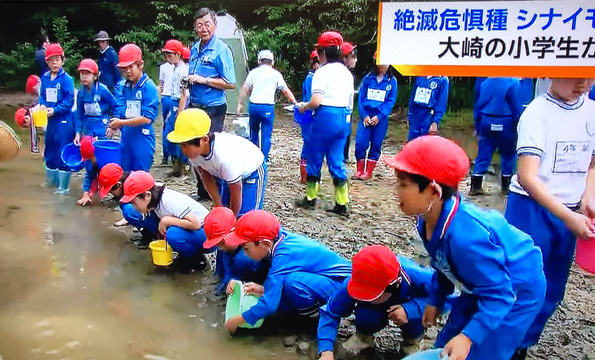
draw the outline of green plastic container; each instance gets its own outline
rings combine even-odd
[[[229,296],[226,304],[225,319],[226,323],[230,318],[239,315],[248,310],[258,302],[259,297],[252,295],[245,295],[243,289],[243,283],[235,280],[233,295]],[[247,328],[249,329],[258,328],[263,324],[264,319],[260,319],[254,326],[246,323],[238,327],[243,328]]]

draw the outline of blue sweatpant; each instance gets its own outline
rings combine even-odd
[[[512,118],[492,117],[483,114],[480,132],[480,136],[478,144],[478,153],[474,167],[473,175],[482,175],[486,173],[491,162],[494,151],[498,149],[501,159],[502,175],[509,176],[513,175],[516,159],[516,149],[517,135]]]
[[[120,204],[123,216],[127,221],[131,225],[138,229],[146,229],[150,231],[157,235],[159,220],[155,214],[156,213],[151,212],[146,216],[144,216],[134,208],[134,206],[130,203],[126,204]]]
[[[250,139],[255,145],[260,147],[265,157],[267,161],[271,146],[271,139],[273,130],[274,116],[275,118],[274,105],[250,103],[249,112],[250,120],[249,118],[250,126]]]
[[[380,158],[382,147],[382,145],[388,129],[388,119],[383,119],[375,126],[364,126],[363,120],[359,122],[356,135],[355,155],[357,160],[377,160]]]
[[[540,277],[534,279],[533,283],[520,285],[514,288],[517,296],[515,303],[498,328],[488,334],[481,343],[473,344],[466,360],[510,360],[517,349],[522,347],[522,342],[532,321],[534,320],[542,305],[545,292],[545,278],[541,272]],[[478,300],[476,296],[463,293],[453,305],[447,323],[439,334],[434,344],[435,348],[443,348],[449,341],[460,333],[478,310]]]
[[[242,181],[242,205],[238,217],[252,210],[262,209],[267,179],[267,171],[266,162],[247,178]],[[231,194],[227,182],[223,181],[220,181],[220,193],[223,206],[229,206]]]
[[[311,123],[306,123],[308,124],[300,124],[303,143],[301,153],[301,159],[304,160],[306,159],[306,153],[307,149],[310,145],[309,144],[310,139]]]
[[[120,145],[121,155],[120,164],[124,172],[143,170],[148,172],[152,165],[155,147],[153,138],[153,144],[150,143],[150,139],[146,138],[137,139],[134,137],[122,137]]]
[[[166,141],[166,146],[168,147],[167,152],[172,159],[181,159],[184,163],[188,162],[188,159],[182,154],[181,148],[179,144],[173,143]],[[176,118],[177,117],[178,109],[177,103],[174,103],[171,109],[166,125],[164,136],[165,137],[172,131],[174,130]]]
[[[367,304],[363,302],[359,302],[355,311],[355,322],[356,330],[362,334],[371,335],[385,328],[388,324],[389,319],[387,310],[393,305],[398,305],[395,303],[389,303],[378,305]],[[421,319],[416,319],[418,320],[411,321],[400,327],[404,339],[416,339],[424,333],[424,328]]]
[[[534,242],[542,251],[545,275],[547,280],[547,290],[544,303],[528,331],[522,347],[528,347],[537,343],[545,325],[556,309],[557,305],[563,300],[570,267],[573,259],[576,245],[576,238],[560,219],[556,217],[545,208],[529,197],[510,192],[509,196],[505,216],[509,223],[531,236]]]
[[[174,226],[172,226],[167,229],[165,236],[167,242],[174,251],[178,252],[181,257],[191,258],[201,253],[209,253],[215,250],[211,249],[208,250],[204,249],[203,245],[206,240],[204,229],[194,230],[189,230]]]
[[[44,158],[47,168],[53,170],[70,171],[68,167],[62,162],[61,155],[62,150],[67,144],[72,143],[75,135],[74,123],[71,114],[58,120],[53,117],[49,119],[45,134],[45,141]]]
[[[411,110],[411,114],[409,120],[409,125],[408,142],[418,137],[429,134],[429,129],[431,125],[432,113],[433,109],[428,108],[426,107],[416,106]]]
[[[328,168],[335,184],[343,182],[347,180],[347,174],[344,162],[344,149],[346,133],[345,119],[347,109],[327,106],[320,106],[315,112],[310,134],[310,145],[306,150],[307,172],[308,177],[321,178],[321,172],[323,161],[326,155]]]
[[[296,313],[303,316],[313,317],[318,315],[319,307],[327,303],[331,296],[339,287],[345,279],[333,279],[316,274],[303,272],[293,272],[284,279],[282,294],[278,310],[287,313]]]
[[[169,115],[172,110],[173,102],[171,96],[161,96],[161,105],[163,124],[163,135],[162,140],[163,158],[168,160],[170,155],[169,152],[170,146],[168,145],[170,141],[167,141],[167,134],[169,133],[167,130],[167,123],[169,120]]]

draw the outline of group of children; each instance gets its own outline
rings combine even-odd
[[[315,240],[287,230],[273,214],[262,210],[267,178],[267,154],[270,144],[272,94],[278,89],[296,103],[279,73],[272,69],[272,53],[260,52],[260,65],[245,82],[243,96],[250,95],[251,141],[230,133],[213,132],[209,115],[201,109],[185,109],[186,91],[178,85],[186,73],[181,43],[170,39],[163,48],[173,69],[172,86],[164,80],[159,90],[143,71],[142,51],[132,43],[120,48],[118,66],[127,78],[116,86],[115,95],[97,81],[97,65],[87,58],[78,67],[81,85],[75,102],[73,79],[61,69],[65,54],[57,43],[46,46],[46,59],[50,70],[31,89],[39,88],[39,105],[48,113],[44,156],[48,184],[67,192],[70,174],[59,154],[70,141],[80,144],[81,157],[88,161],[81,206],[90,201],[94,182],[101,198],[111,194],[119,203],[126,223],[138,228],[143,236],[136,245],[145,248],[152,239],[164,238],[176,253],[175,267],[184,273],[206,268],[205,254],[217,247],[216,274],[222,279],[218,290],[233,293],[234,281],[247,282],[242,291],[259,296],[258,304],[224,324],[230,332],[275,314],[318,320],[319,359],[331,360],[340,319],[354,314],[358,338],[366,338],[385,327],[389,320],[400,327],[404,338],[417,339],[444,311],[451,310],[435,344],[450,360],[501,359],[525,359],[527,348],[536,343],[549,317],[563,297],[577,237],[595,237],[594,123],[595,103],[585,96],[593,82],[588,79],[553,79],[549,91],[521,110],[514,83],[486,80],[480,88],[486,98],[478,128],[484,141],[498,147],[501,143],[485,131],[509,130],[518,116],[518,172],[512,178],[506,215],[480,209],[464,201],[457,190],[469,171],[469,160],[464,150],[452,141],[434,135],[447,106],[448,79],[444,77],[416,78],[409,108],[410,140],[397,155],[384,160],[395,172],[399,205],[404,214],[417,217],[417,231],[431,257],[432,268],[424,268],[382,246],[365,246],[350,261]],[[306,78],[300,112],[313,110],[313,121],[302,124],[307,189],[300,206],[315,207],[325,157],[335,186],[335,213],[348,214],[349,193],[344,150],[353,107],[354,82],[348,66],[354,62],[354,47],[343,49],[343,38],[338,32],[324,32],[311,56],[312,73]],[[360,122],[356,138],[357,179],[369,179],[377,162],[398,88],[388,66],[377,65],[364,79],[359,95]],[[150,174],[155,146],[153,123],[157,115],[160,89],[163,98],[169,86],[173,106],[168,111],[166,140],[178,149],[167,154],[178,162],[185,157],[198,172],[214,204],[210,212],[197,201],[158,182]],[[109,137],[120,129],[121,164],[109,163],[100,168],[94,153],[94,140]],[[489,111],[499,107],[490,101],[505,101],[514,96],[502,117]],[[24,125],[32,120],[21,112]]]

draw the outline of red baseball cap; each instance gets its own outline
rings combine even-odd
[[[241,245],[250,242],[257,242],[265,240],[271,241],[278,236],[280,228],[279,220],[272,214],[263,210],[252,210],[247,213],[238,219],[235,226],[235,229],[225,237],[226,244],[234,246],[235,245]]]
[[[355,50],[357,46],[355,46],[351,43],[347,42],[345,42],[341,45],[341,49],[343,56],[347,56],[348,55]]]
[[[183,47],[182,52],[182,58],[185,60],[189,60],[190,58],[190,49],[187,47]]]
[[[92,59],[83,59],[80,63],[77,69],[77,71],[88,71],[96,75],[98,74],[98,66],[96,62]]]
[[[356,300],[369,302],[378,299],[385,291],[387,286],[391,285],[398,279],[401,274],[401,266],[396,256],[387,246],[376,245],[363,248],[352,258],[352,275],[347,285],[347,289],[350,296]]]
[[[93,157],[95,152],[95,148],[93,144],[93,138],[90,136],[85,136],[81,139],[80,144],[80,150],[81,156],[83,160],[87,160]]]
[[[318,58],[319,56],[317,51],[315,50],[314,49],[311,53],[309,58],[311,61]]]
[[[50,58],[54,56],[64,56],[64,52],[61,46],[57,43],[51,43],[53,44],[49,44],[46,48],[45,55],[45,59],[46,61]]]
[[[124,183],[124,195],[119,202],[124,203],[129,203],[140,194],[144,193],[149,190],[155,186],[155,181],[151,174],[145,171],[132,171]]]
[[[100,197],[102,198],[106,197],[113,187],[115,185],[119,182],[123,175],[123,170],[121,166],[115,163],[110,163],[103,166],[98,176],[99,192]]]
[[[20,127],[24,127],[25,123],[24,117],[27,115],[28,110],[24,108],[20,108],[16,110],[15,115],[15,121]]]
[[[183,50],[184,46],[183,45],[179,40],[171,39],[166,42],[164,48],[161,50],[165,52],[170,52],[179,54],[183,54]]]
[[[30,75],[27,80],[26,85],[26,93],[30,94],[31,95],[37,95],[35,89],[35,88],[40,82],[40,78],[36,75]]]
[[[463,149],[454,142],[445,138],[434,135],[427,135],[415,139],[405,145],[401,151],[393,157],[384,159],[385,163],[391,167],[408,173],[420,175],[436,182],[450,187],[457,188],[460,181],[465,178],[469,169],[469,158]]]
[[[125,44],[120,50],[118,55],[119,59],[118,67],[127,67],[137,62],[142,61],[142,51],[137,45],[133,44]]]
[[[317,47],[340,47],[343,43],[343,39],[340,33],[333,31],[328,31],[323,33],[322,33],[319,38],[317,43],[314,45]]]
[[[233,229],[236,224],[236,217],[233,211],[226,207],[215,207],[206,217],[205,216],[203,227],[207,240],[203,243],[203,248],[208,249],[220,244],[224,239]]]

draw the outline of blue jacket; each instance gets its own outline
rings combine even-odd
[[[264,294],[254,306],[242,314],[247,323],[254,325],[257,321],[275,313],[281,301],[284,280],[287,275],[296,272],[302,272],[311,273],[342,281],[351,275],[351,264],[347,260],[320,243],[304,236],[286,231],[282,228],[273,248],[270,270],[264,284]]]
[[[85,168],[86,170],[85,175],[82,186],[83,192],[89,192],[92,184],[97,178],[99,174],[100,170],[98,166],[98,165],[93,164],[90,160],[86,160],[88,161],[85,161]]]
[[[247,256],[241,247],[239,247],[233,252],[228,252],[222,251],[222,257],[224,273],[221,283],[227,285],[230,280],[252,281],[260,283],[258,280],[265,281],[270,266],[270,262],[268,259],[264,259],[258,262],[253,260]]]
[[[520,92],[522,104],[526,107],[533,100],[534,96],[534,86],[533,79],[529,78],[524,78],[520,79]]]
[[[509,224],[499,212],[492,210],[482,210],[474,205],[463,203],[458,195],[445,201],[442,212],[429,242],[425,232],[425,221],[420,217],[418,224],[418,231],[431,258],[432,266],[437,270],[433,277],[428,303],[442,310],[448,295],[454,291],[454,284],[458,284],[463,294],[470,294],[477,298],[477,310],[462,332],[475,344],[480,344],[488,333],[500,327],[504,318],[514,305],[517,295],[523,293],[523,289],[532,286],[534,279],[538,277],[543,265],[540,251],[529,236]]]
[[[189,75],[198,75],[209,78],[221,78],[229,84],[235,84],[236,82],[233,55],[231,50],[228,45],[213,35],[211,39],[206,45],[201,48],[200,44],[200,40],[194,43],[191,49],[191,55],[189,63]],[[225,91],[207,85],[197,84],[193,84],[190,88],[190,102],[196,104],[207,107],[222,105],[226,103]]]
[[[129,81],[126,82],[121,91],[122,95],[117,101],[121,106],[118,114],[124,118],[131,118],[135,117],[135,109],[140,108],[140,115],[151,120],[151,123],[140,126],[124,126],[122,129],[122,139],[129,138],[144,138],[148,136],[154,143],[154,130],[152,124],[155,120],[158,114],[159,101],[159,97],[157,88],[153,82],[144,72],[138,82],[134,85]]]
[[[55,79],[51,81],[51,72],[47,71],[41,78],[40,97],[39,104],[54,109],[54,115],[48,119],[48,121],[57,120],[62,120],[71,116],[72,108],[74,104],[74,85],[73,78],[62,69],[60,69]]]
[[[82,85],[79,89],[77,100],[76,133],[90,134],[95,126],[103,125],[106,129],[109,125],[110,113],[114,113],[117,107],[117,103],[115,98],[105,85],[95,81],[90,90]]]
[[[395,78],[387,74],[384,77],[379,83],[376,76],[375,72],[371,72],[363,78],[361,87],[359,93],[359,98],[358,105],[360,118],[363,119],[367,116],[371,117],[378,116],[379,121],[387,120],[397,99],[397,82]]]
[[[589,97],[590,99],[595,101],[595,84],[591,89],[589,95]]]
[[[40,71],[40,73],[39,71],[40,76],[44,74],[48,71],[49,71],[49,68],[45,59],[45,48],[39,48],[35,50],[35,62]]]
[[[412,90],[409,103],[408,117],[409,121],[422,121],[425,119],[415,119],[419,116],[427,116],[428,110],[430,114],[429,118],[430,122],[439,124],[447,109],[449,86],[449,79],[444,76],[435,76],[428,78],[425,76],[416,77]]]
[[[305,102],[309,102],[312,96],[312,79],[315,71],[311,70],[310,70],[307,75],[303,83],[302,88],[302,101]]]
[[[398,291],[385,303],[377,305],[370,305],[370,303],[366,303],[367,306],[376,306],[387,310],[390,306],[399,304],[402,305],[407,314],[409,321],[417,320],[421,321],[430,289],[434,270],[430,268],[424,268],[418,265],[412,260],[408,258],[398,256],[401,266],[403,279]],[[347,290],[347,281],[345,281],[339,290],[337,290],[325,305],[320,308],[320,318],[318,328],[318,339],[319,353],[326,351],[332,351],[341,319],[347,317],[353,313],[355,309],[361,302],[354,299],[350,296]]]
[[[491,77],[484,80],[478,94],[476,93],[477,100],[474,111],[476,115],[475,120],[476,131],[479,132],[481,122],[484,115],[491,117],[504,118],[509,118],[513,120],[508,129],[504,131],[516,131],[516,126],[523,110],[523,99],[521,93],[522,90],[520,81],[516,78],[493,78]]]
[[[481,87],[481,86],[486,79],[486,77],[477,77],[476,80],[474,87],[474,120],[477,125],[478,121],[477,118],[478,120],[479,115],[477,111],[478,107],[477,107],[479,95]]]
[[[119,62],[117,53],[113,47],[109,46],[103,53],[100,52],[98,64],[99,72],[99,81],[110,89],[113,89],[120,80],[120,72],[117,66],[118,62]]]

